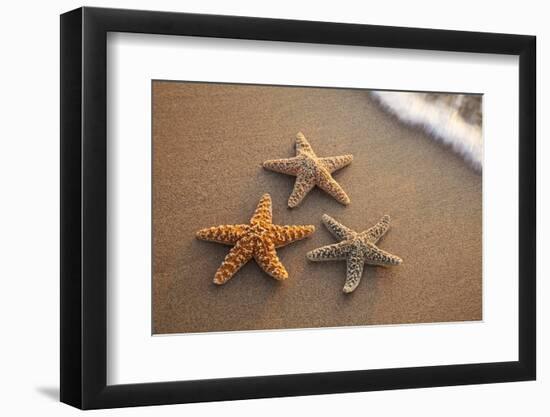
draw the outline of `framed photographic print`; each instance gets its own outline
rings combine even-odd
[[[240,17],[93,8],[81,8],[61,15],[61,401],[85,409],[531,380],[536,376],[535,257],[536,240],[535,37],[528,36]]]

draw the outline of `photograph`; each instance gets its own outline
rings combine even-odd
[[[196,0],[184,1],[106,0],[47,2],[6,2],[3,7],[2,124],[3,221],[2,393],[0,416],[72,417],[93,409],[92,417],[132,416],[329,417],[348,415],[446,417],[493,416],[549,416],[550,361],[543,358],[550,345],[549,265],[544,259],[550,245],[550,175],[550,145],[540,146],[550,134],[550,118],[541,116],[541,99],[550,107],[550,82],[541,83],[550,63],[550,26],[543,2],[528,0],[495,8],[490,2],[462,2],[450,5],[434,0],[411,2]]]
[[[401,91],[351,88],[244,84],[155,79],[151,81],[152,153],[152,335],[168,335],[216,332],[332,328],[352,326],[393,325],[483,321],[483,224],[482,220],[483,148],[483,95],[472,92]]]

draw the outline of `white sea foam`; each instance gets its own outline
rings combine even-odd
[[[456,107],[445,105],[437,101],[425,100],[426,93],[379,91],[370,92],[380,103],[400,120],[405,123],[420,126],[436,139],[451,146],[453,150],[460,154],[478,170],[482,168],[483,151],[482,134],[481,126],[469,123],[462,118]]]

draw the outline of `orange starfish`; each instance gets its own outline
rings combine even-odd
[[[296,137],[296,156],[291,158],[269,160],[263,163],[264,168],[277,172],[289,175],[296,176],[296,181],[292,192],[288,201],[288,206],[291,208],[298,206],[311,189],[317,186],[329,194],[342,204],[347,205],[350,203],[350,199],[342,188],[334,179],[331,174],[336,171],[348,165],[352,162],[353,156],[349,154],[345,155],[329,157],[318,157],[315,153],[303,134],[299,132]]]
[[[200,239],[230,245],[234,245],[215,274],[214,283],[220,285],[225,283],[234,276],[237,271],[251,259],[254,258],[259,266],[272,277],[278,280],[288,279],[288,273],[278,257],[275,249],[304,238],[312,234],[316,228],[312,225],[300,226],[289,226],[273,225],[272,220],[272,202],[269,194],[264,194],[248,224],[222,225],[199,230],[195,236]]]

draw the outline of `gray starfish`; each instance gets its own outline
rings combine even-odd
[[[307,253],[307,258],[312,261],[341,260],[346,260],[347,264],[347,273],[345,285],[343,289],[344,293],[351,293],[357,288],[362,276],[364,264],[383,266],[390,266],[402,264],[402,259],[380,249],[375,245],[378,241],[389,229],[390,217],[386,215],[374,226],[360,233],[353,231],[326,214],[321,217],[323,222],[328,229],[340,242],[315,249]]]

